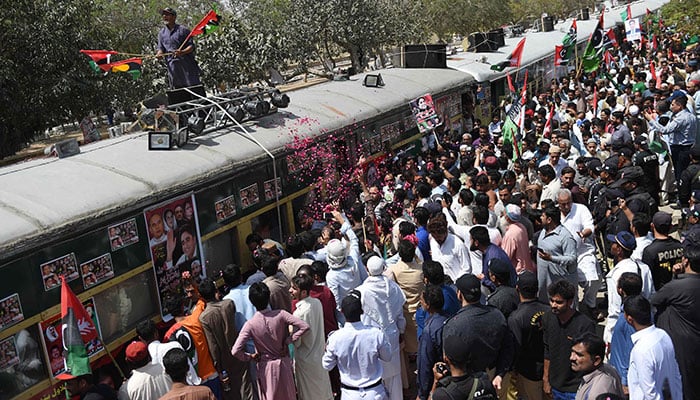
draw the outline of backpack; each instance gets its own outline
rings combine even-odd
[[[639,201],[643,204],[643,208],[638,212],[644,212],[652,216],[658,211],[658,204],[648,192],[641,192],[643,193],[638,193],[628,197],[626,201],[628,204],[633,201]]]

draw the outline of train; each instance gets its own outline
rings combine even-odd
[[[180,148],[168,151],[149,151],[154,132],[142,131],[81,146],[79,153],[69,157],[36,159],[0,168],[0,307],[0,399],[48,399],[63,395],[61,382],[54,378],[63,371],[60,331],[60,274],[64,277],[92,316],[100,334],[97,342],[87,344],[94,369],[111,362],[111,356],[123,359],[123,346],[135,337],[135,324],[145,319],[168,320],[162,299],[178,288],[181,271],[187,270],[197,277],[213,277],[226,264],[251,265],[252,256],[245,239],[253,232],[279,242],[303,228],[299,216],[315,191],[300,174],[307,164],[317,162],[313,153],[305,154],[299,143],[331,143],[336,163],[355,164],[360,157],[374,157],[386,151],[416,153],[427,133],[420,133],[409,102],[430,93],[439,117],[453,129],[466,129],[462,122],[469,113],[487,119],[506,93],[505,72],[492,71],[489,64],[504,60],[520,38],[514,36],[495,52],[485,54],[464,52],[447,56],[447,68],[390,68],[351,76],[349,80],[330,81],[286,92],[290,104],[285,108],[274,108],[268,114],[198,135]],[[528,32],[521,68],[507,71],[515,77],[529,70],[528,86],[535,90],[563,72],[553,69],[553,52],[570,24],[570,20],[559,23],[553,32]],[[635,15],[660,8],[664,0],[650,0],[631,4]],[[583,44],[595,25],[596,18],[578,23],[578,41]],[[606,14],[606,25],[613,25],[621,19],[614,10]],[[367,75],[376,83],[379,74],[384,86],[364,85]]]

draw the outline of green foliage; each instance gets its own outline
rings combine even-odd
[[[697,22],[700,21],[700,0],[672,0],[661,8],[661,13],[665,26],[676,25],[677,30],[691,35],[700,34],[700,27]]]

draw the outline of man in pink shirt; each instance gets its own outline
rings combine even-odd
[[[507,224],[507,228],[502,240],[501,246],[510,259],[518,274],[526,270],[531,272],[535,272],[535,266],[531,257],[527,232],[526,228],[519,222],[521,217],[521,209],[517,205],[509,204],[506,207],[505,217]]]

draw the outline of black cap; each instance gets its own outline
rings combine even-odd
[[[658,211],[653,215],[652,222],[657,230],[661,230],[663,232],[667,232],[670,230],[672,223],[672,217],[669,213],[662,211]]]
[[[177,16],[177,12],[172,8],[171,7],[167,7],[163,9],[162,9],[160,13],[161,15],[164,14],[170,14],[174,16]]]
[[[538,289],[538,280],[537,276],[533,273],[529,271],[525,271],[518,276],[517,286],[521,292],[524,291],[530,293],[534,292],[536,293]]]
[[[690,150],[690,156],[697,160],[700,160],[700,145],[694,145]]]
[[[620,174],[620,179],[615,182],[611,187],[620,187],[626,183],[631,182],[640,182],[641,179],[645,177],[644,172],[641,167],[635,166],[623,168]]]
[[[631,149],[627,147],[624,147],[619,150],[619,155],[626,157],[624,158],[630,159],[632,156],[633,152]]]
[[[599,174],[602,170],[603,169],[603,165],[601,161],[597,158],[592,159],[586,163],[586,167],[588,170],[592,170]]]
[[[642,146],[647,146],[648,144],[648,139],[645,137],[640,135],[636,139],[635,137],[634,143],[639,145]]]
[[[488,267],[489,271],[498,277],[508,277],[507,281],[511,280],[510,279],[511,268],[512,268],[511,264],[499,258],[492,258],[489,263]]]
[[[457,288],[462,294],[462,295],[467,301],[471,302],[475,301],[479,299],[481,295],[481,283],[479,279],[475,276],[469,273],[467,273],[458,278],[455,284]]]
[[[359,291],[353,289],[341,302],[341,310],[344,315],[357,315],[362,313],[362,309],[361,296]]]

